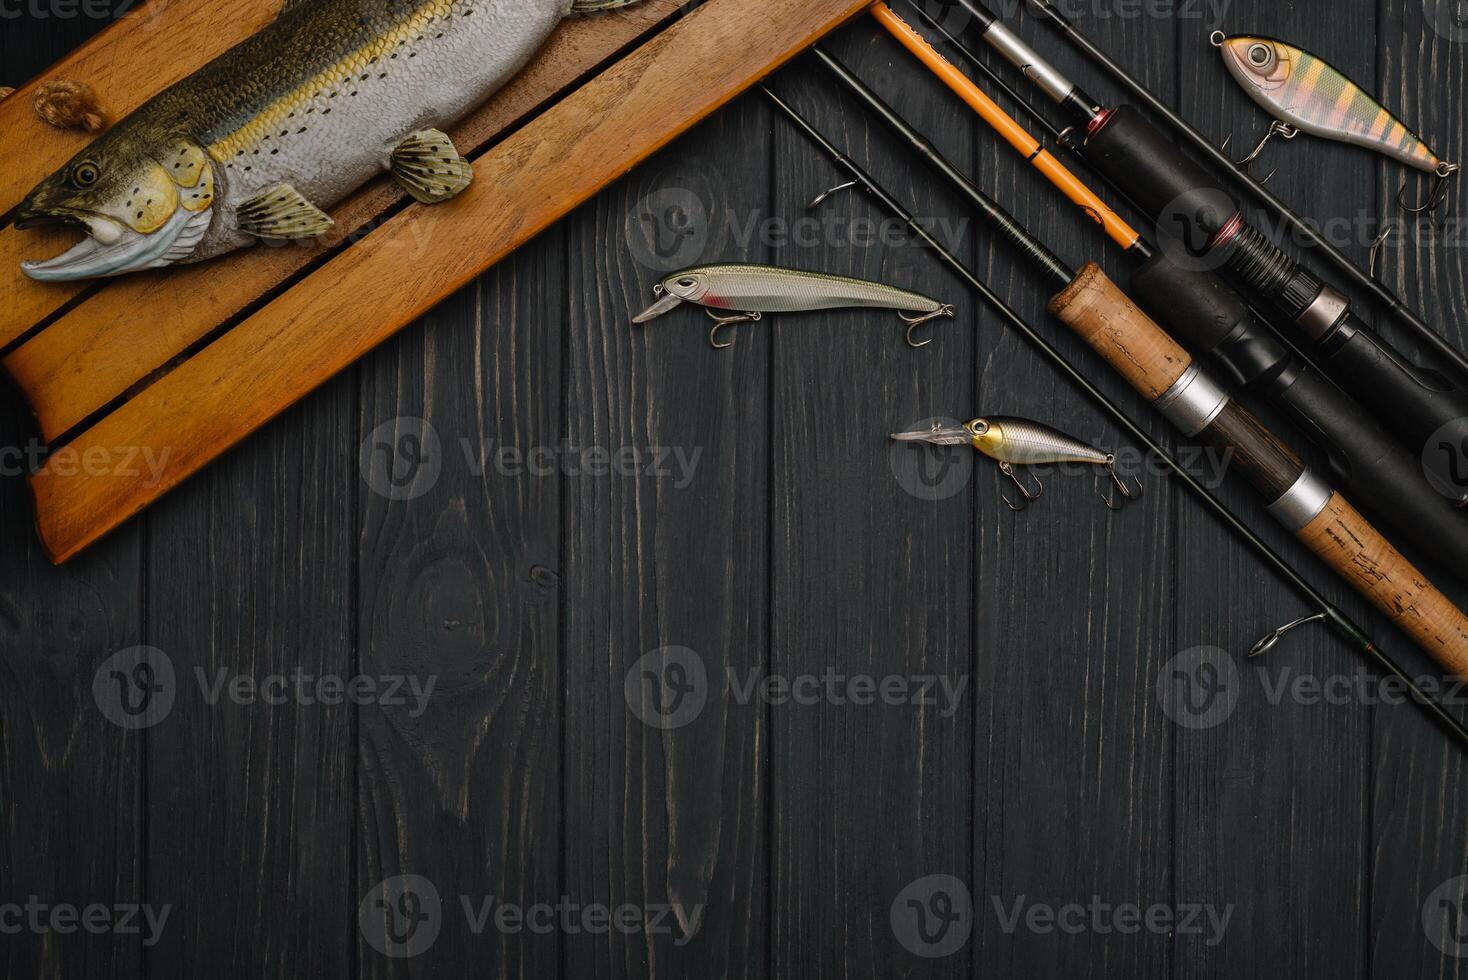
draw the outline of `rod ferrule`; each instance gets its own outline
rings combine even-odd
[[[1064,102],[1076,88],[1074,84],[1002,23],[995,20],[984,33],[984,39],[1024,74],[1026,78],[1039,87],[1056,102]]]
[[[1157,399],[1153,406],[1173,425],[1188,437],[1195,437],[1209,427],[1231,400],[1230,395],[1194,363],[1188,367],[1172,386]]]
[[[1328,483],[1311,469],[1307,467],[1289,490],[1277,500],[1267,506],[1266,510],[1278,521],[1292,533],[1298,532],[1310,524],[1325,509],[1334,492]]]
[[[1326,285],[1315,298],[1297,318],[1297,324],[1303,332],[1317,342],[1325,340],[1350,309],[1350,301],[1345,295]]]

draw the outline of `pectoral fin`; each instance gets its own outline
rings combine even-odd
[[[426,204],[439,203],[455,196],[469,186],[473,178],[472,165],[458,153],[449,137],[441,131],[429,129],[410,134],[391,154],[390,168],[395,178],[418,202]]]
[[[238,225],[243,232],[263,239],[284,240],[310,238],[326,232],[335,224],[330,217],[308,201],[290,184],[280,184],[263,192],[240,206],[236,214]]]

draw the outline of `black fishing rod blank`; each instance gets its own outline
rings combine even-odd
[[[1233,199],[1206,171],[1186,156],[1134,107],[1104,108],[1013,34],[978,0],[943,0],[972,17],[982,37],[1070,113],[1085,135],[1079,144],[1087,160],[1187,251],[1187,257],[1206,267],[1219,266],[1246,290],[1259,296],[1286,317],[1314,351],[1320,363],[1402,440],[1404,446],[1425,464],[1424,471],[1436,490],[1460,506],[1468,505],[1468,489],[1439,464],[1439,445],[1468,445],[1468,390],[1454,373],[1426,370],[1413,364],[1354,314],[1348,297],[1321,281],[1249,224]]]
[[[1255,648],[1258,653],[1267,650],[1288,630],[1307,621],[1321,620],[1367,660],[1403,683],[1416,703],[1451,737],[1468,748],[1468,728],[1416,685],[1410,676],[1377,646],[1367,633],[1313,586],[1130,417],[967,266],[925,230],[909,210],[868,173],[769,88],[762,86],[764,94],[870,197],[904,223],[909,232],[956,272],[993,310],[1104,411],[1122,429],[1166,465],[1172,476],[1207,505],[1216,517],[1237,534],[1316,610],[1314,614],[1271,633]],[[1062,261],[1026,231],[992,199],[984,212],[1007,239],[1028,241],[1031,260],[1056,286],[1067,269]],[[1252,447],[1267,453],[1273,444],[1246,436]],[[1198,402],[1197,391],[1180,399],[1173,410]],[[1100,273],[1093,265],[1070,282]],[[1247,413],[1229,412],[1231,418],[1247,417]],[[1199,372],[1188,372],[1196,380]]]
[[[1397,321],[1406,326],[1416,339],[1453,365],[1462,378],[1468,378],[1468,357],[1432,328],[1387,285],[1365,271],[1324,238],[1280,199],[1231,159],[1178,113],[1164,103],[1125,69],[1083,35],[1067,17],[1047,0],[1029,1],[1065,39],[1111,76],[1113,80],[1165,121],[1196,150],[1237,181],[1257,200],[1360,287],[1368,290]]]

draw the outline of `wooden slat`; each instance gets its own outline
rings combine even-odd
[[[53,459],[32,478],[42,538],[53,560],[64,561],[130,517],[471,279],[863,8],[865,0],[821,0],[771,6],[757,0],[710,0],[477,161],[477,180],[461,197],[438,208],[411,207],[79,437],[61,462]],[[147,447],[169,456],[158,479],[127,467],[70,466],[94,447]]]
[[[329,237],[274,248],[258,247],[214,262],[122,278],[105,286],[7,358],[4,365],[30,401],[45,440],[55,440],[215,329],[408,197],[386,178],[368,185],[333,211],[338,226]],[[557,33],[536,59],[507,87],[452,131],[460,151],[472,155],[628,44],[637,40],[684,4],[685,0],[645,0],[635,6],[604,17],[572,19]],[[76,285],[44,284],[22,278],[13,283],[27,326],[61,306],[79,291]],[[0,230],[0,276],[7,276],[8,238],[33,233]],[[49,255],[48,246],[29,248],[28,255]],[[0,327],[0,343],[12,324]]]
[[[0,347],[8,346],[26,334],[31,328],[85,291],[98,288],[98,284],[89,282],[43,283],[26,278],[20,270],[22,260],[47,258],[61,253],[76,243],[78,236],[76,231],[60,227],[46,227],[21,231],[12,226],[0,227]]]
[[[0,145],[0,216],[14,208],[35,185],[67,161],[93,138],[90,133],[58,130],[39,120],[31,107],[36,85],[58,77],[87,82],[94,88],[110,120],[122,118],[157,93],[255,33],[274,19],[282,0],[251,0],[241,3],[230,0],[150,0],[4,100],[0,100],[0,131],[6,138]]]

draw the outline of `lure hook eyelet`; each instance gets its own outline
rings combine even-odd
[[[1030,505],[1044,494],[1045,488],[1043,483],[1038,476],[1033,477],[1037,489],[1032,491],[1020,480],[1013,466],[1006,462],[1002,462],[999,467],[1001,472],[1014,483],[1024,503],[1016,506],[1008,497],[1001,494],[1001,498],[1010,509],[1017,513],[1023,512],[1028,509]]]
[[[1106,507],[1113,512],[1119,512],[1124,509],[1127,503],[1140,499],[1144,494],[1143,487],[1139,478],[1133,477],[1136,488],[1134,492],[1116,470],[1114,456],[1109,456],[1105,465],[1105,469],[1116,490],[1109,496],[1105,493],[1098,493]]]
[[[1209,39],[1210,44],[1216,48],[1221,48],[1227,40],[1227,35],[1221,30],[1215,30],[1210,34]]]
[[[1427,198],[1423,203],[1416,205],[1408,205],[1405,201],[1406,183],[1404,182],[1397,198],[1398,206],[1406,213],[1417,215],[1435,212],[1445,202],[1449,188],[1449,180],[1461,170],[1460,165],[1442,161],[1433,172],[1434,181]]]
[[[1300,130],[1288,124],[1275,120],[1270,126],[1265,135],[1251,152],[1243,159],[1235,161],[1234,165],[1241,170],[1247,171],[1251,163],[1259,157],[1270,142],[1277,137],[1287,140],[1293,140],[1299,135]],[[1231,140],[1231,137],[1223,143],[1226,150]]]

